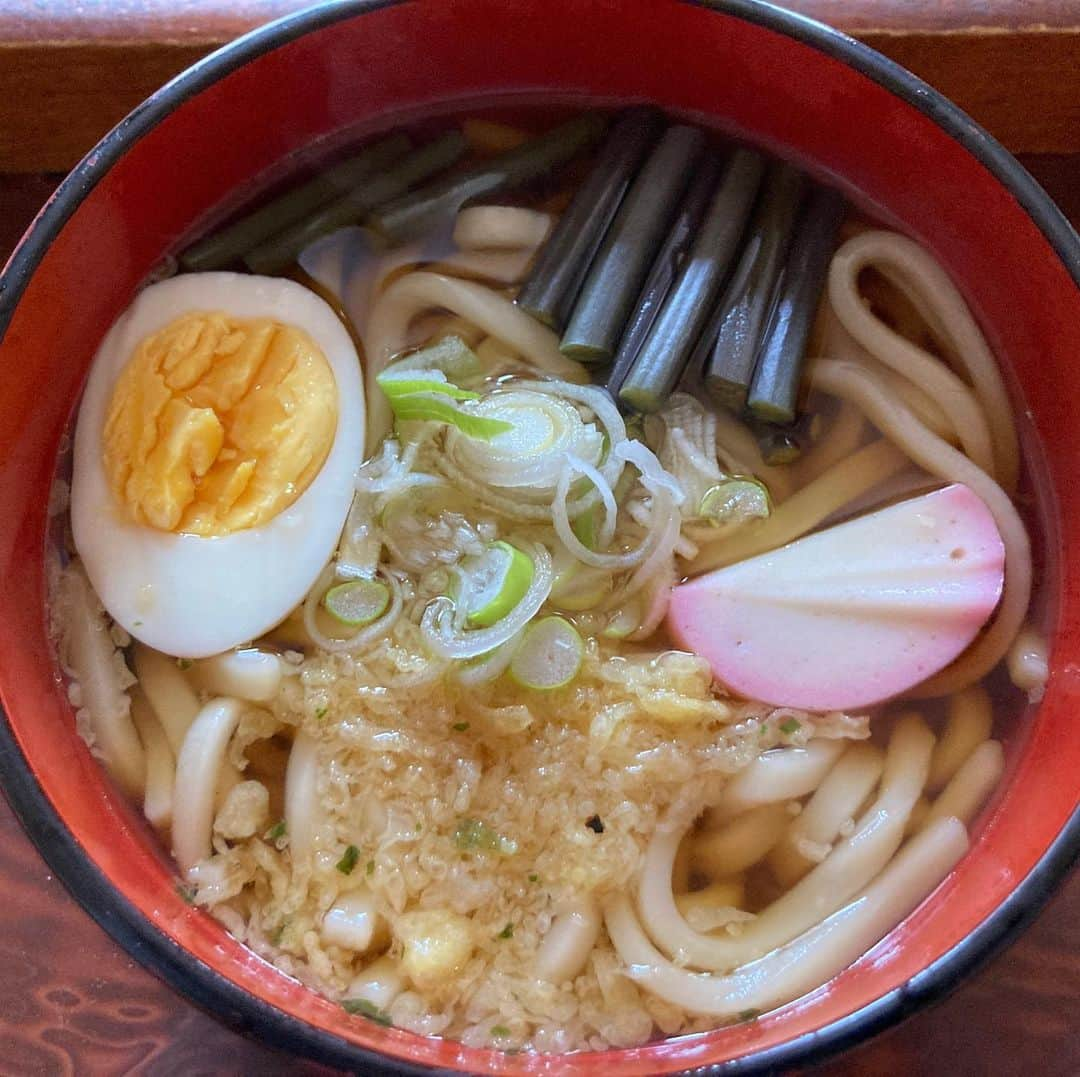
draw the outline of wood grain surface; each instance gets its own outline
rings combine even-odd
[[[304,0],[0,0],[0,173],[69,169],[86,150],[150,93],[218,45],[265,21],[310,5]],[[945,93],[1016,152],[1061,154],[1080,152],[1080,0],[788,0],[786,6],[849,32],[905,66]]]
[[[0,897],[5,907],[0,951],[0,1075],[15,1077],[134,1074],[149,1077],[243,1075],[314,1075],[330,1073],[242,1039],[187,1002],[130,959],[86,915],[47,868],[17,824],[7,804],[0,799]],[[1022,939],[943,1002],[863,1047],[811,1072],[817,1077],[846,1077],[947,1074],[951,1077],[1074,1077],[1080,1073],[1080,875],[1074,875]],[[0,262],[4,259],[60,176],[37,173],[0,176]],[[1080,154],[1027,157],[1024,162],[1077,224],[1080,220]],[[1049,9],[1055,5],[1034,3],[1028,9]]]

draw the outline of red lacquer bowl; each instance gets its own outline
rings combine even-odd
[[[91,914],[141,961],[236,1028],[323,1061],[366,1072],[431,1067],[503,1073],[650,1073],[730,1063],[742,1074],[803,1062],[853,1044],[945,992],[1033,916],[1080,846],[1080,740],[1074,722],[1080,699],[1080,545],[1071,538],[1080,519],[1080,442],[1073,422],[1080,381],[1080,241],[1042,191],[1003,149],[927,86],[866,48],[824,27],[750,0],[719,0],[708,7],[671,0],[515,0],[398,3],[336,3],[275,24],[210,57],[151,98],[101,143],[64,183],[28,232],[0,281],[0,624],[0,687],[8,721],[0,724],[0,771],[8,797],[47,859]],[[118,794],[78,739],[46,637],[43,568],[47,496],[61,440],[97,342],[156,264],[231,196],[302,147],[389,125],[402,116],[522,91],[597,101],[648,99],[780,152],[845,187],[858,202],[928,245],[956,278],[1005,364],[1022,426],[1046,558],[1043,589],[1053,641],[1053,674],[1044,702],[1013,728],[1006,781],[976,828],[971,852],[938,890],[874,950],[815,994],[749,1024],[632,1050],[559,1057],[507,1056],[387,1029],[346,1013],[262,963],[176,893],[174,873],[136,811]]]

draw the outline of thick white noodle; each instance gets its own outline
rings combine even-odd
[[[908,241],[891,233],[868,232],[848,241],[836,252],[830,265],[827,289],[831,308],[848,333],[877,360],[919,386],[940,404],[949,417],[966,454],[986,473],[994,477],[997,471],[990,427],[977,396],[967,384],[945,364],[893,330],[874,315],[859,293],[858,276],[862,269],[886,257],[897,245]]]
[[[599,936],[602,919],[599,907],[591,897],[586,896],[575,901],[557,912],[537,951],[535,969],[536,977],[556,985],[565,983],[576,977],[584,968]]]
[[[709,810],[708,821],[714,826],[742,812],[763,804],[798,799],[812,792],[822,782],[847,745],[842,739],[814,739],[804,748],[780,748],[765,752],[729,780]]]
[[[676,961],[708,971],[727,971],[783,945],[838,908],[882,870],[899,847],[910,811],[924,787],[935,738],[919,715],[907,714],[898,721],[890,737],[880,792],[873,805],[860,819],[852,836],[839,843],[821,863],[760,913],[737,937],[717,938],[694,931],[677,910],[671,884],[672,863],[686,826],[659,825],[645,853],[638,894],[638,906],[644,924],[655,942]]]
[[[137,798],[143,795],[146,765],[143,748],[132,720],[124,679],[130,680],[91,585],[82,570],[71,566],[61,577],[62,592],[58,600],[65,607],[65,630],[63,640],[63,659],[72,678],[80,686],[81,707],[85,709],[94,738],[94,748],[103,758],[109,772],[128,795]]]
[[[1007,655],[1007,664],[1010,678],[1016,687],[1027,693],[1031,702],[1038,702],[1042,698],[1049,675],[1049,659],[1046,635],[1027,623],[1018,634]]]
[[[785,886],[792,886],[824,856],[812,858],[806,854],[805,849],[819,849],[826,855],[845,824],[855,819],[861,806],[877,785],[884,766],[884,753],[875,745],[865,742],[849,747],[816,790],[801,812],[790,824],[786,833],[769,855],[768,862],[775,877]]]
[[[786,802],[779,801],[759,806],[740,814],[714,830],[706,831],[693,839],[691,857],[693,866],[714,881],[738,874],[762,860],[773,848],[785,832],[791,819]]]
[[[176,760],[160,723],[142,692],[137,687],[132,691],[131,709],[132,718],[144,748],[146,760],[146,778],[143,799],[143,812],[148,821],[158,830],[167,831],[172,823],[173,802]]]
[[[291,857],[294,868],[307,862],[313,856],[318,822],[318,741],[301,730],[296,736],[290,752],[285,774],[285,819]]]
[[[691,1012],[714,1017],[732,1017],[750,1009],[765,1011],[804,995],[826,982],[854,963],[911,913],[939,885],[963,856],[968,846],[967,832],[960,821],[951,818],[938,821],[911,840],[872,884],[853,901],[790,943],[726,976],[702,975],[675,966],[650,944],[626,894],[610,898],[604,905],[605,925],[628,976],[660,998]]]
[[[990,737],[993,722],[992,705],[989,695],[981,685],[974,685],[949,697],[947,717],[941,735],[936,746],[927,783],[927,793],[936,794],[944,788],[975,749]]]
[[[567,381],[582,382],[588,378],[580,364],[563,356],[559,350],[557,335],[519,309],[509,300],[485,286],[435,273],[421,271],[408,273],[389,285],[372,306],[365,339],[367,349],[366,380],[368,411],[367,451],[370,456],[393,427],[390,405],[374,380],[392,358],[408,346],[408,329],[414,318],[428,309],[441,308],[462,316],[488,334],[502,340],[540,370]]]
[[[712,926],[699,925],[694,921],[702,917],[719,927],[718,914],[721,910],[740,911],[746,896],[745,878],[741,875],[727,878],[691,892],[676,891],[676,904],[680,913],[695,927],[700,926],[702,930],[715,930]]]
[[[212,695],[227,695],[259,703],[268,702],[276,696],[280,688],[283,671],[281,658],[272,652],[249,647],[227,652],[194,662],[189,675],[198,687]]]
[[[134,663],[139,682],[165,733],[174,754],[178,756],[189,728],[201,709],[198,696],[178,666],[175,659],[138,643],[134,647]]]
[[[699,554],[686,568],[687,574],[693,576],[772,550],[795,540],[874,488],[900,472],[910,464],[908,457],[898,448],[885,439],[879,439],[858,450],[791,495],[764,520],[748,523],[730,535],[711,542],[701,541]]]
[[[791,467],[798,487],[802,488],[838,463],[854,454],[861,445],[866,429],[866,421],[859,410],[845,401],[841,401],[826,430],[803,457]]]
[[[453,253],[424,269],[430,272],[478,279],[495,284],[516,284],[523,280],[529,268],[533,252],[527,249],[517,250],[465,250]]]
[[[890,398],[882,383],[860,366],[838,360],[819,360],[813,369],[816,387],[857,404],[877,428],[923,469],[945,481],[965,484],[984,502],[994,518],[1006,550],[1005,584],[995,617],[980,637],[951,665],[916,688],[912,694],[921,698],[950,694],[973,683],[989,672],[1008,651],[1026,615],[1031,593],[1032,575],[1030,544],[1027,531],[1006,491],[968,458],[928,430],[907,408]]]
[[[956,817],[966,824],[971,822],[998,784],[1004,769],[1004,751],[999,741],[987,740],[978,746],[964,762],[938,797],[932,803],[923,824],[924,828],[945,817]]]
[[[173,854],[182,872],[187,873],[198,863],[210,856],[212,849],[211,839],[215,797],[229,742],[246,705],[238,700],[224,697],[211,700],[198,713],[187,732],[177,757],[175,787],[182,794],[174,797],[172,833]]]
[[[452,237],[457,246],[466,250],[527,250],[532,253],[545,239],[551,229],[552,219],[550,214],[525,207],[488,205],[471,207],[461,210],[455,220]]]
[[[879,360],[918,384],[950,412],[962,442],[974,462],[998,481],[1008,495],[1015,493],[1019,472],[1019,446],[1008,395],[997,363],[967,304],[944,269],[918,243],[895,233],[875,229],[850,239],[834,254],[829,273],[828,294],[835,312],[851,335]],[[939,361],[880,323],[859,299],[857,285],[860,270],[871,265],[905,293],[934,332],[941,338],[972,384],[971,391]],[[983,447],[972,451],[972,434],[979,425],[986,429],[991,462],[987,465]],[[981,420],[977,423],[966,415],[970,408],[963,396],[972,396]],[[950,374],[952,382],[940,374]]]
[[[959,439],[953,419],[942,407],[940,403],[917,384],[876,359],[850,335],[839,321],[831,307],[826,306],[826,329],[822,347],[817,354],[825,357],[852,361],[869,369],[887,385],[892,394],[902,400],[922,422],[941,437],[951,443],[958,443]]]

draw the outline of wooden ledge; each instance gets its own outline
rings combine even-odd
[[[255,26],[311,5],[303,0],[34,0],[0,0],[0,172],[65,171],[142,99],[206,53]],[[785,6],[848,32],[916,73],[952,99],[1016,153],[1067,154],[1080,152],[1080,9],[1074,0],[788,0]]]

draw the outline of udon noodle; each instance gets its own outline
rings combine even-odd
[[[749,1018],[798,998],[843,971],[910,913],[964,856],[972,824],[1005,767],[987,675],[1002,663],[1016,687],[1037,700],[1047,675],[1046,642],[1028,618],[1033,584],[1030,538],[1013,502],[1022,468],[1011,408],[994,358],[958,290],[928,253],[907,237],[857,222],[831,257],[807,374],[811,418],[797,464],[767,463],[754,433],[738,416],[713,407],[691,375],[645,422],[627,418],[581,364],[562,353],[558,334],[514,304],[516,290],[557,220],[548,206],[492,205],[464,209],[441,232],[379,252],[355,228],[336,233],[303,253],[304,280],[341,305],[365,352],[367,442],[337,552],[285,620],[259,637],[218,655],[179,658],[133,638],[100,602],[75,551],[54,566],[53,620],[80,732],[172,850],[185,891],[265,960],[364,1017],[470,1044],[553,1052],[627,1045]],[[1004,591],[989,623],[955,661],[885,706],[824,710],[740,699],[715,678],[707,658],[675,648],[664,627],[673,584],[775,550],[837,521],[941,484],[963,483],[990,511],[1005,549]],[[475,436],[467,422],[400,413],[385,379],[400,359],[449,340],[479,361],[467,371],[411,374],[452,384],[472,417],[519,415],[535,447]],[[716,526],[695,508],[734,475],[768,489],[768,511]],[[510,604],[478,567],[499,543],[528,566]],[[378,608],[344,625],[327,604],[337,587],[370,584]],[[530,632],[554,618],[546,651],[530,656]],[[501,611],[478,614],[465,596],[480,592]],[[871,302],[866,272],[879,275]]]

